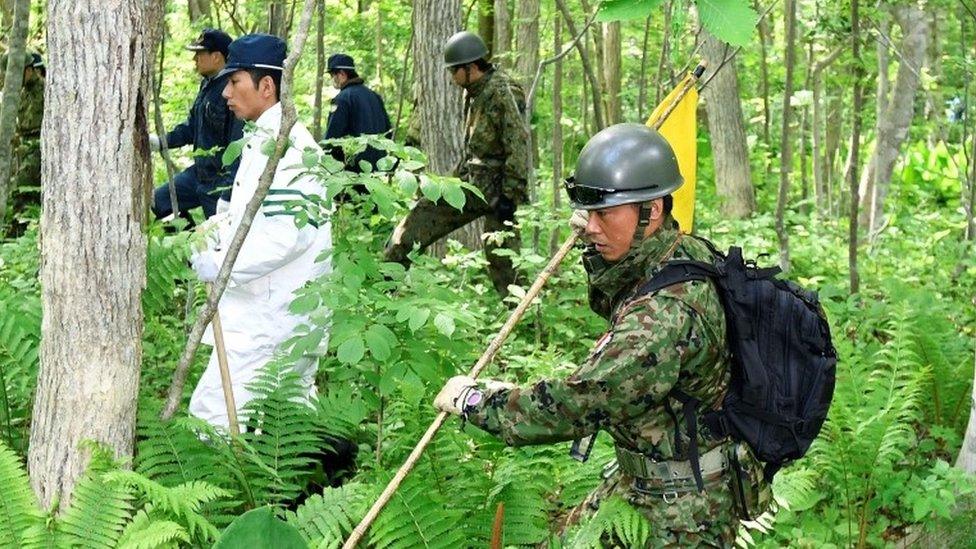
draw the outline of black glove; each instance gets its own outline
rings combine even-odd
[[[515,217],[516,205],[511,199],[504,195],[500,195],[498,199],[495,201],[494,208],[495,216],[502,221],[513,221]]]

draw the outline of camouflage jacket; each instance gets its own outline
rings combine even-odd
[[[490,390],[482,383],[483,398],[480,404],[466,410],[468,421],[516,446],[578,439],[601,430],[609,432],[616,444],[658,460],[688,459],[675,453],[675,423],[667,409],[668,403],[680,416],[681,404],[667,395],[674,386],[699,399],[705,406],[719,403],[729,383],[729,360],[725,332],[725,317],[716,291],[710,282],[689,282],[668,287],[654,294],[633,300],[629,298],[640,283],[649,279],[667,258],[708,260],[711,256],[703,244],[689,237],[680,237],[675,223],[671,219],[621,261],[590,267],[591,299],[595,294],[606,310],[597,312],[612,314],[610,329],[597,343],[588,358],[568,379],[544,379],[516,388]],[[715,441],[698,436],[702,454],[719,444]],[[689,447],[683,439],[681,449]]]
[[[528,160],[529,130],[524,120],[525,104],[524,93],[520,85],[499,69],[491,69],[478,81],[466,88],[464,153],[457,171],[459,177],[481,187],[484,180],[503,182],[503,192],[515,201],[525,201]]]

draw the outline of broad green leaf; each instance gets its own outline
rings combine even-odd
[[[430,315],[430,310],[425,308],[411,310],[408,325],[411,331],[415,331],[423,326],[427,321]]]
[[[304,549],[308,547],[298,530],[293,526],[276,518],[271,507],[265,506],[247,512],[235,519],[224,531],[214,547],[216,549]]]
[[[358,336],[354,336],[342,343],[337,350],[337,357],[340,362],[347,364],[356,364],[362,359],[365,353],[365,348],[363,339]]]
[[[302,155],[302,164],[304,168],[310,169],[314,167],[318,164],[318,160],[319,154],[313,149],[306,149]]]
[[[380,361],[385,361],[391,356],[391,346],[393,342],[389,336],[392,333],[382,325],[374,324],[368,329],[364,335],[366,343],[372,356]]]
[[[735,46],[745,46],[750,40],[757,21],[757,14],[746,0],[697,0],[699,15],[703,27],[720,40]]]
[[[423,195],[429,200],[436,203],[441,197],[441,186],[427,177],[422,175],[420,177],[420,187]]]
[[[604,0],[599,7],[596,20],[602,22],[606,22],[626,20],[649,17],[652,11],[656,9],[661,5],[663,0]]]
[[[441,333],[448,337],[452,336],[455,330],[455,323],[453,318],[443,313],[438,313],[434,319],[434,325]]]
[[[443,196],[444,200],[453,207],[459,210],[463,209],[466,199],[464,192],[460,186],[451,184],[448,184],[443,186]]]
[[[230,142],[224,151],[222,157],[222,163],[224,166],[228,166],[237,160],[241,154],[245,140],[244,138],[243,138]]]

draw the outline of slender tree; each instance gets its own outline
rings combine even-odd
[[[604,92],[607,120],[607,124],[614,124],[621,121],[621,89],[622,85],[621,48],[621,25],[619,21],[604,23],[602,29],[603,38],[602,42],[603,52],[601,56],[603,60],[603,77],[606,88]]]
[[[323,95],[323,88],[325,84],[325,80],[324,75],[326,63],[325,50],[325,0],[317,2],[317,8],[316,32],[316,63],[315,84],[313,104],[313,135],[318,139],[324,135],[322,127]]]
[[[790,179],[792,168],[792,138],[791,133],[792,111],[791,99],[793,94],[795,62],[796,8],[795,0],[786,0],[784,7],[785,15],[785,68],[786,72],[783,96],[781,140],[780,141],[780,177],[776,213],[775,227],[779,243],[780,267],[785,273],[790,267],[788,235],[785,226],[785,213],[788,200]]]
[[[30,0],[14,0],[12,14],[13,18],[6,67],[0,67],[5,70],[3,97],[0,107],[0,228],[3,227],[6,214],[7,201],[11,193],[10,184],[10,175],[13,155],[12,142],[16,128],[16,122],[19,109],[24,69],[27,35],[29,26]]]
[[[552,98],[552,159],[553,172],[552,187],[552,206],[553,212],[558,214],[561,207],[561,198],[563,174],[563,135],[562,126],[563,108],[562,97],[563,75],[563,65],[561,59],[556,61],[553,71]],[[554,31],[553,48],[554,54],[558,54],[562,48],[561,31],[562,25],[558,13],[554,17]],[[559,247],[559,238],[558,231],[553,231],[549,245],[551,255]]]
[[[864,68],[860,52],[860,19],[859,0],[851,0],[851,37],[852,47],[851,68],[854,75],[852,107],[852,124],[849,159],[847,166],[846,178],[849,183],[850,192],[849,233],[849,244],[848,253],[850,294],[857,294],[859,290],[858,255],[858,212],[859,206],[858,171],[860,137],[862,122]]]
[[[43,319],[41,328],[40,367],[31,431],[28,463],[32,485],[43,507],[58,499],[64,509],[88,458],[79,445],[88,440],[106,445],[120,458],[132,457],[136,406],[140,374],[142,318],[141,291],[145,281],[146,240],[143,231],[146,189],[151,184],[146,112],[154,36],[163,3],[138,0],[50,0],[47,4],[47,36],[49,51],[46,112],[42,132],[43,173],[42,177],[41,274]],[[78,207],[77,196],[84,196],[84,207]]]
[[[507,0],[494,0],[494,34],[492,55],[494,59],[501,62],[507,62],[507,57],[511,47],[512,32],[511,27],[511,17]]]

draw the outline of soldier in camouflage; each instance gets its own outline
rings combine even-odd
[[[26,53],[21,93],[16,123],[16,129],[12,144],[13,162],[10,178],[12,197],[11,213],[16,217],[17,213],[23,211],[31,204],[38,205],[40,197],[40,172],[41,168],[40,153],[40,136],[44,105],[44,88],[46,72],[42,57],[36,52]],[[5,57],[0,66],[6,66]]]
[[[520,245],[517,229],[512,225],[517,207],[527,200],[527,188],[529,131],[524,119],[525,99],[522,87],[504,72],[486,61],[487,48],[481,38],[471,32],[459,32],[452,36],[445,45],[445,64],[454,82],[465,90],[465,128],[463,156],[454,174],[477,187],[484,196],[484,200],[468,191],[464,208],[460,211],[443,202],[432,202],[422,197],[395,230],[386,251],[386,259],[410,266],[408,254],[416,245],[422,250],[446,234],[484,216],[486,232],[506,231],[515,233],[503,240],[489,239],[484,243],[491,281],[500,295],[506,295],[517,274],[509,257],[494,253],[499,247],[517,251]]]
[[[746,448],[696,432],[703,485],[699,491],[689,459],[689,438],[671,389],[679,388],[708,405],[719,406],[729,383],[730,367],[723,308],[712,282],[693,281],[677,284],[634,299],[635,290],[671,259],[711,260],[710,251],[701,241],[682,235],[670,214],[672,193],[682,181],[672,149],[655,130],[636,124],[618,124],[596,134],[581,153],[574,178],[567,182],[567,192],[576,211],[573,223],[590,242],[583,259],[589,278],[591,309],[610,321],[610,330],[599,339],[587,359],[568,379],[545,379],[522,386],[459,376],[450,379],[434,401],[438,409],[463,416],[467,421],[515,446],[584,439],[604,430],[613,438],[617,459],[605,468],[604,483],[571,513],[569,524],[593,513],[607,497],[623,497],[653,524],[649,547],[696,546],[730,547],[735,539],[738,500],[733,500],[733,462],[754,494],[759,490],[759,465]],[[607,533],[606,546],[624,546]]]

